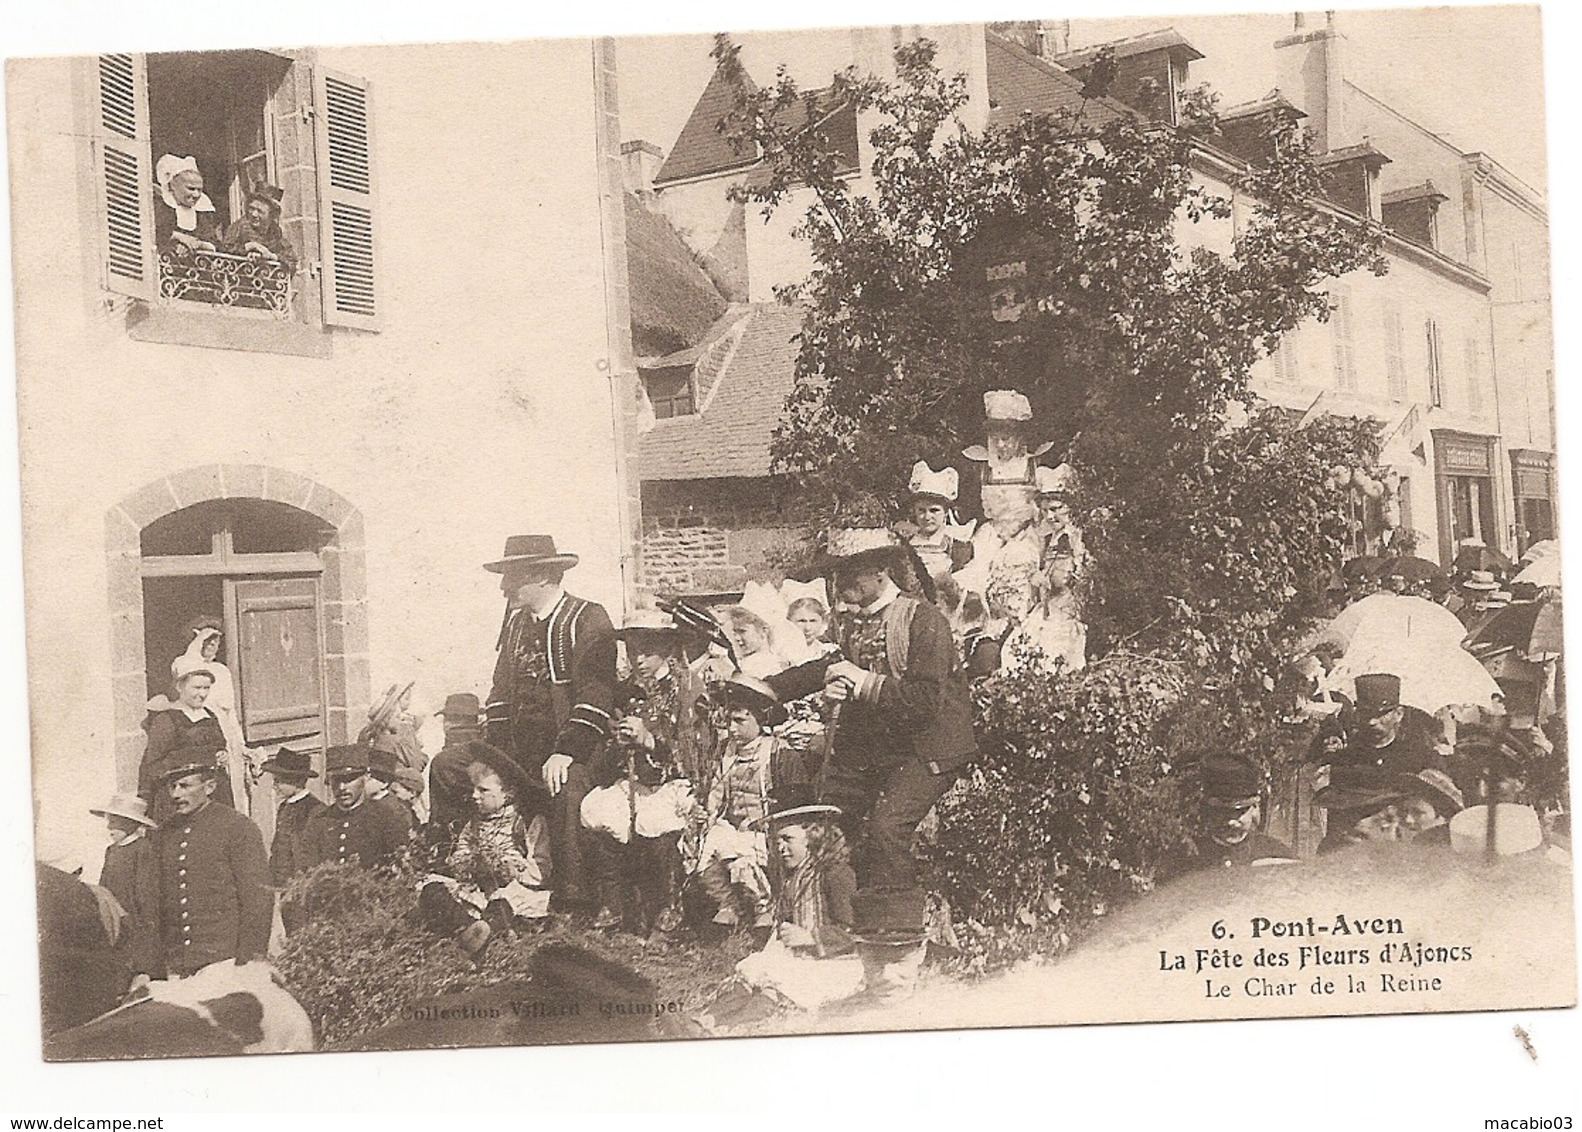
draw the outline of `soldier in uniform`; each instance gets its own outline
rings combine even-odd
[[[581,801],[601,776],[600,760],[612,722],[616,677],[616,637],[608,613],[596,603],[567,594],[562,587],[563,574],[578,562],[577,555],[558,552],[550,535],[520,535],[508,537],[503,557],[483,567],[499,575],[507,607],[498,642],[498,657],[486,710],[486,739],[506,752],[547,790],[551,842],[557,866],[556,907],[562,910],[592,910],[601,878],[590,874],[600,863],[585,860],[585,833],[580,820]]]
[[[1262,800],[1263,776],[1259,769],[1240,759],[1214,758],[1206,761],[1203,770],[1203,835],[1198,844],[1198,861],[1202,867],[1239,867],[1295,861],[1296,855],[1289,846],[1260,831]]]
[[[335,803],[313,815],[307,824],[302,844],[305,865],[310,868],[328,862],[357,864],[369,868],[392,862],[407,847],[409,828],[399,814],[389,806],[369,802],[366,797],[370,758],[368,749],[358,744],[331,747],[326,754],[326,775]]]
[[[1391,774],[1411,774],[1440,761],[1429,734],[1438,726],[1430,716],[1401,704],[1401,678],[1391,673],[1368,673],[1355,677],[1355,700],[1344,745],[1332,755],[1332,765],[1365,767]]]
[[[880,529],[831,531],[825,564],[840,600],[852,610],[837,617],[835,635],[841,651],[771,676],[766,681],[784,703],[819,691],[840,710],[823,779],[822,800],[841,808],[843,829],[854,843],[858,885],[869,897],[857,903],[879,921],[860,925],[871,937],[921,935],[925,913],[925,897],[917,882],[910,846],[919,823],[976,751],[968,687],[948,620],[933,604],[902,594],[892,574],[905,564],[904,551],[891,531]]]
[[[172,751],[159,769],[159,782],[172,803],[172,815],[155,834],[160,896],[160,926],[166,977],[187,977],[214,963],[230,959],[238,965],[265,958],[270,934],[273,904],[268,863],[261,832],[253,822],[230,807],[214,803],[218,773],[212,751],[206,747]]]

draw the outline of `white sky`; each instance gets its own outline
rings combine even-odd
[[[1539,11],[1535,6],[1338,11],[1336,24],[1346,38],[1347,72],[1352,81],[1465,150],[1484,150],[1541,191],[1545,175],[1542,66]],[[1260,97],[1276,85],[1273,42],[1293,28],[1292,12],[1251,15],[1168,15],[1146,18],[1072,20],[1073,48],[1172,26],[1206,56],[1191,65],[1191,81],[1211,83],[1227,105]],[[678,35],[620,40],[622,133],[625,140],[642,138],[669,150],[713,70],[710,35]],[[850,60],[848,32],[843,30],[735,34],[750,72],[761,83],[771,80],[777,64],[785,62],[799,81],[817,86]]]

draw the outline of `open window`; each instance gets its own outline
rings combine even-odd
[[[361,79],[312,66],[300,56],[246,50],[198,53],[124,54],[98,56],[95,69],[95,174],[101,193],[104,275],[107,289],[147,303],[139,319],[175,312],[214,338],[193,344],[269,349],[267,338],[237,333],[233,326],[201,321],[219,313],[230,320],[261,320],[316,329],[333,325],[377,329],[373,137],[368,84]],[[202,179],[204,198],[191,212],[177,211],[156,180],[161,157],[192,158]],[[252,194],[266,187],[275,207],[252,210],[260,231],[247,227]]]

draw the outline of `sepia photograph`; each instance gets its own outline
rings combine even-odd
[[[685,1041],[699,1058],[729,1037],[1550,1010],[1577,1003],[1544,52],[1548,12],[1507,6],[863,23],[849,27],[280,45],[141,36],[85,54],[8,53],[5,90],[17,400],[27,751],[37,946],[35,1058],[51,1064],[332,1051],[351,1070],[378,1051]]]

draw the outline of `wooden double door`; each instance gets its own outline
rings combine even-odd
[[[319,579],[311,577],[225,578],[223,586],[226,627],[237,687],[238,711],[245,739],[250,747],[319,742],[325,730],[325,676]]]
[[[162,572],[143,580],[149,694],[170,693],[171,661],[190,645],[189,623],[196,617],[217,615],[223,624],[224,636],[218,660],[229,669],[234,682],[237,717],[245,744],[257,762],[274,754],[282,745],[317,752],[323,747],[327,715],[321,584],[317,574],[257,576]],[[276,804],[268,776],[253,786],[251,812],[267,838],[272,836]]]

